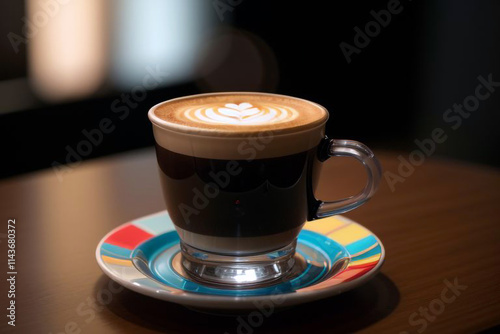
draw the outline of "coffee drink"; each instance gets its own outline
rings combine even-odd
[[[307,171],[313,168],[313,160],[319,143],[324,135],[322,127],[328,116],[324,108],[311,102],[293,98],[272,95],[238,93],[192,97],[173,101],[156,107],[153,112],[163,123],[164,130],[185,131],[174,135],[185,137],[174,142],[171,135],[164,139],[155,132],[157,139],[156,151],[168,211],[185,243],[210,251],[227,254],[252,254],[264,250],[281,248],[292,242],[307,219],[308,188],[312,188],[312,174]]]
[[[157,145],[156,148],[167,209],[180,234],[186,242],[210,251],[227,254],[255,253],[263,250],[280,248],[290,243],[298,233],[307,219],[308,203],[314,205],[312,198],[308,199],[311,177],[307,171],[314,166],[315,149],[281,157],[248,160],[228,160],[199,158],[171,152]],[[217,217],[216,221],[212,221],[213,217]]]
[[[148,114],[153,125],[160,176],[167,209],[181,240],[182,264],[190,275],[204,283],[242,286],[260,284],[283,277],[293,266],[296,239],[305,221],[345,212],[359,206],[373,195],[380,177],[380,167],[370,150],[361,143],[347,140],[338,141],[325,138],[324,129],[329,115],[324,107],[306,100],[277,94],[235,92],[204,94],[173,99],[154,106]],[[368,183],[362,193],[339,201],[325,202],[315,199],[314,194],[322,161],[337,155],[354,157],[363,163],[368,173]]]

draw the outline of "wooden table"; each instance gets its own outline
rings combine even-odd
[[[96,245],[105,233],[126,221],[164,209],[153,150],[149,149],[83,163],[71,169],[60,182],[52,169],[0,181],[1,238],[0,253],[3,275],[1,286],[1,332],[32,333],[147,333],[163,332],[237,333],[238,318],[197,313],[177,305],[160,301],[117,287],[98,268],[94,255]],[[415,333],[425,328],[426,333],[472,333],[500,325],[500,173],[495,169],[452,161],[430,159],[420,166],[392,191],[384,179],[377,195],[366,205],[345,215],[366,226],[379,236],[386,248],[387,258],[380,274],[366,285],[339,296],[278,312],[265,319],[264,324],[253,332],[287,333],[292,332],[319,333],[340,333],[358,330],[376,333]],[[361,167],[340,159],[327,162],[320,194],[330,198],[341,195],[336,189],[352,191],[363,184]],[[6,317],[7,297],[7,221],[16,218],[16,328],[8,326]],[[396,174],[399,162],[395,153],[377,152],[385,170]],[[96,298],[102,295],[102,291],[112,291],[111,300],[105,298],[105,307]],[[454,292],[447,287],[455,283],[461,286]],[[343,177],[327,176],[330,170]],[[328,185],[329,181],[341,184],[335,188]]]

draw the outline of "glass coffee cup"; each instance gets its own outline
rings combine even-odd
[[[360,206],[373,196],[378,186],[381,174],[380,165],[369,148],[357,141],[329,139],[325,137],[325,125],[328,118],[328,111],[318,104],[298,98],[275,94],[244,92],[232,92],[194,95],[169,100],[153,106],[148,114],[153,126],[160,177],[167,209],[181,240],[182,266],[193,279],[208,285],[240,288],[264,286],[283,279],[293,268],[297,237],[306,221],[318,219],[346,212]],[[340,200],[327,202],[315,198],[314,191],[319,181],[321,163],[334,156],[353,157],[363,164],[368,175],[365,187],[359,194]]]

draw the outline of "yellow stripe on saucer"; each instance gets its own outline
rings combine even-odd
[[[381,256],[381,254],[377,254],[367,258],[356,261],[357,260],[351,261],[349,265],[356,266],[356,265],[360,265],[372,262],[375,262],[379,260]]]
[[[130,260],[126,259],[119,259],[103,255],[102,256],[102,260],[107,263],[119,265],[124,266],[132,266],[132,262]]]
[[[319,233],[325,235],[326,235],[333,230],[337,229],[343,226],[348,224],[343,220],[336,217],[328,217],[330,218],[321,219],[310,221],[305,224],[304,229]]]
[[[326,236],[345,246],[359,240],[372,234],[366,229],[357,224],[349,224],[343,228],[336,230]]]

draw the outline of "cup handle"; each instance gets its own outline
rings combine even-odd
[[[342,156],[345,157],[353,157],[363,164],[366,170],[368,177],[367,183],[362,191],[356,195],[343,199],[332,201],[326,201],[316,200],[316,206],[311,218],[314,219],[322,218],[347,212],[360,206],[370,199],[374,194],[378,187],[382,173],[380,163],[369,148],[365,145],[359,142],[352,140],[347,140],[331,139],[325,138],[324,142],[319,148],[318,157],[321,162],[325,161],[332,157]]]

